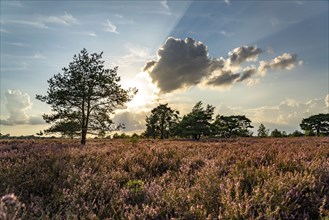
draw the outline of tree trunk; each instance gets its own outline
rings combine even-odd
[[[86,128],[83,128],[82,131],[81,140],[81,144],[84,145],[86,144],[86,135],[87,133]]]

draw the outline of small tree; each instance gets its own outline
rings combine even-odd
[[[209,105],[204,109],[202,106],[202,102],[200,101],[196,103],[191,112],[184,116],[180,124],[181,135],[184,137],[192,137],[193,140],[199,140],[202,136],[206,136],[211,134],[212,132],[212,125],[211,123],[213,119],[212,118],[214,111],[215,107]]]
[[[161,139],[168,138],[172,135],[172,130],[178,125],[179,121],[179,112],[170,108],[167,104],[160,104],[160,105],[153,109],[150,116],[146,118],[146,130],[144,134],[147,137],[154,137],[152,138],[160,137]]]
[[[300,125],[301,129],[305,131],[305,134],[310,134],[315,133],[316,136],[325,135],[325,136],[329,135],[329,114],[319,114],[317,115],[313,115],[308,118],[303,119]]]
[[[269,129],[265,129],[267,128],[262,124],[261,123],[257,131],[258,132],[257,135],[259,137],[267,137],[269,134]]]
[[[48,130],[52,132],[59,132],[68,125],[74,125],[70,132],[78,132],[77,125],[81,136],[81,144],[85,145],[87,132],[96,135],[115,129],[110,116],[117,107],[122,106],[127,102],[131,100],[133,96],[138,90],[132,89],[124,90],[119,84],[120,78],[117,74],[117,66],[113,69],[104,69],[104,61],[101,60],[103,53],[97,54],[98,53],[88,54],[87,49],[83,49],[78,56],[74,55],[73,60],[68,67],[63,68],[63,74],[59,73],[48,80],[49,87],[46,96],[38,95],[35,98],[50,105],[53,113],[43,115],[44,120],[48,123],[54,123],[54,126]]]

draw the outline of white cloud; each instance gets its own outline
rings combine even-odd
[[[162,1],[161,0],[161,4],[166,10],[170,10],[170,7],[168,5],[168,1],[166,0]]]
[[[123,56],[118,58],[113,62],[113,65],[117,66],[117,65],[121,67],[126,66],[130,66],[137,63],[143,62],[143,63],[152,58],[152,57],[148,48],[146,48],[136,45],[134,45],[130,43],[129,43],[125,45],[125,49],[127,52],[128,53]]]
[[[9,23],[22,25],[31,26],[37,28],[48,28],[48,27],[44,22],[40,21],[32,20],[34,21],[28,20],[9,20],[5,21],[5,23]]]
[[[105,31],[118,34],[120,33],[117,31],[117,28],[108,18],[105,24],[104,24],[106,28],[105,27]]]
[[[32,45],[30,45],[25,43],[19,42],[7,42],[4,44],[8,45],[20,47],[27,47]]]
[[[88,32],[88,36],[94,37],[98,37],[97,36],[95,32]]]
[[[40,53],[35,53],[34,55],[29,58],[36,59],[46,59],[46,57]]]
[[[220,34],[226,37],[230,37],[233,36],[233,33],[230,33],[224,30],[223,30],[219,32]]]
[[[41,117],[34,116],[30,116],[25,112],[32,107],[32,102],[30,101],[30,97],[27,93],[23,93],[19,90],[8,90],[5,94],[5,98],[6,108],[8,112],[9,116],[5,119],[1,120],[1,124],[4,125],[9,125],[30,124],[43,124],[44,122]]]
[[[137,113],[135,112],[125,111],[123,112],[118,113],[114,116],[113,120],[115,124],[123,123],[125,126],[124,132],[135,131],[145,130],[145,120],[147,115],[149,115],[149,112],[141,112]]]
[[[65,13],[65,14],[61,16],[41,16],[37,18],[37,21],[44,24],[51,24],[49,23],[57,24],[61,25],[70,26],[74,24],[79,24],[78,19],[74,17],[70,14],[66,12]]]
[[[279,130],[290,129],[286,132],[291,132],[297,129],[300,129],[299,125],[303,118],[309,117],[309,116],[321,113],[328,113],[328,108],[325,103],[324,99],[314,99],[304,102],[299,102],[293,99],[287,99],[279,104],[271,106],[263,106],[256,108],[244,109],[236,107],[230,107],[222,105],[218,107],[218,113],[226,115],[238,114],[246,115],[252,122],[254,126],[262,123],[265,125],[270,125],[270,129],[278,128]]]
[[[285,53],[280,56],[277,57],[270,61],[260,61],[258,71],[260,74],[264,76],[266,74],[267,70],[285,70],[283,69],[289,70],[293,69],[295,67],[296,63],[298,63],[301,65],[303,63],[300,61],[298,62],[297,56],[296,54]]]
[[[325,98],[326,107],[328,107],[329,109],[329,93]],[[329,110],[328,109],[328,111],[329,111]]]
[[[79,24],[78,19],[74,17],[70,14],[66,12],[64,13],[66,14],[59,16],[46,16],[42,15],[36,16],[31,19],[18,19],[6,20],[2,21],[2,23],[6,23],[24,25],[30,26],[38,28],[49,28],[50,23],[51,24],[55,24],[59,25],[70,26],[75,24]]]
[[[230,5],[230,3],[231,5],[230,0],[224,0],[224,2],[228,5]]]

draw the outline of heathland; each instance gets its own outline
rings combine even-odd
[[[253,138],[219,139],[203,141],[163,140],[111,140],[101,139],[88,141],[84,147],[75,140],[56,139],[52,140],[0,140],[0,151],[0,219],[15,215],[24,219],[228,219],[329,219],[329,137],[302,137],[300,138]]]

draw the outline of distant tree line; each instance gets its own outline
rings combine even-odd
[[[253,133],[249,130],[253,127],[250,119],[243,115],[233,115],[229,116],[219,115],[214,116],[214,107],[210,105],[203,107],[202,102],[198,101],[190,112],[182,117],[179,116],[179,111],[173,109],[166,104],[161,104],[153,109],[150,116],[146,116],[146,131],[141,135],[150,138],[157,138],[164,139],[172,137],[190,138],[194,140],[198,140],[202,137],[216,137],[221,138],[244,137],[250,137]],[[318,136],[329,136],[329,114],[318,114],[302,120],[300,126],[304,133],[297,130],[290,134],[288,134],[284,131],[280,131],[276,128],[271,132],[261,123],[256,133],[258,137],[283,137]]]
[[[192,109],[191,112],[185,115],[181,118],[179,115],[179,111],[173,109],[166,104],[161,104],[151,111],[151,115],[146,118],[146,130],[142,135],[149,138],[158,138],[162,139],[172,137],[190,138],[194,140],[198,140],[202,137],[223,137],[227,138],[232,137],[247,137],[252,135],[252,132],[248,129],[253,128],[250,121],[245,115],[229,116],[218,115],[214,117],[214,109],[216,108],[208,104],[205,108],[200,100]]]

